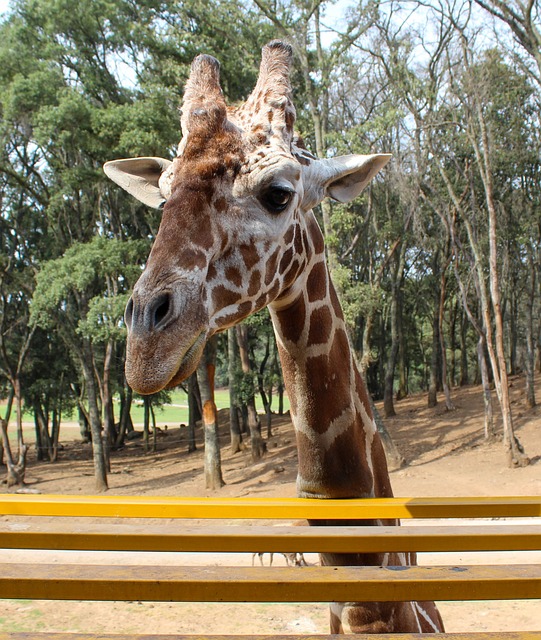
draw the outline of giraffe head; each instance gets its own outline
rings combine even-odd
[[[391,157],[387,155],[354,155],[318,160],[309,154],[294,133],[295,110],[291,98],[289,75],[291,47],[275,40],[264,47],[259,77],[254,91],[243,105],[228,109],[219,84],[219,63],[211,56],[199,55],[193,62],[181,110],[182,138],[173,162],[156,157],[117,160],[106,163],[105,172],[114,181],[145,204],[163,209],[162,221],[144,271],[135,286],[125,314],[128,331],[126,374],[129,384],[139,393],[150,393],[179,384],[195,370],[207,339],[213,334],[235,324],[266,305],[290,300],[302,284],[303,269],[313,253],[323,251],[321,235],[310,210],[326,196],[344,202],[356,197]]]

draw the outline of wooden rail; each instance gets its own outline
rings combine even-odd
[[[0,567],[0,598],[116,601],[249,602],[328,602],[435,600],[496,600],[541,598],[541,565],[511,565],[444,567],[317,567],[192,567],[150,565],[116,566],[61,564],[3,563]]]
[[[55,528],[37,531],[0,531],[0,548],[101,551],[190,552],[313,552],[361,553],[382,552],[412,552],[500,551],[541,550],[541,525],[421,526],[384,527],[352,526],[313,527],[273,526],[253,526],[243,527],[230,525],[226,526],[185,526],[177,533],[158,531],[151,533],[118,531],[113,525],[108,533],[80,529],[76,531]]]
[[[0,515],[137,518],[232,519],[256,520],[261,519],[316,519],[357,520],[361,519],[460,518],[541,517],[541,496],[480,498],[476,497],[441,498],[387,498],[338,500],[245,498],[191,498],[112,496],[21,495],[3,494],[0,498]]]

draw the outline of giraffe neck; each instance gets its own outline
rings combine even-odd
[[[278,340],[278,346],[296,434],[299,463],[297,486],[298,495],[302,497],[325,498],[385,497],[392,495],[385,457],[372,415],[366,388],[354,361],[341,308],[325,259],[321,234],[313,218],[307,227],[316,248],[288,296],[270,306],[271,315]]]

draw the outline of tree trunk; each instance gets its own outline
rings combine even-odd
[[[484,189],[488,215],[489,257],[489,282],[495,329],[495,345],[496,357],[492,359],[494,377],[503,419],[504,444],[508,465],[512,467],[526,466],[530,462],[514,433],[513,421],[509,395],[509,388],[504,343],[504,330],[498,267],[497,218],[496,206],[493,189],[493,176],[491,164],[489,135],[480,103],[476,100],[476,112],[482,143],[482,147],[474,139],[474,149],[477,157]]]
[[[153,432],[152,445],[152,451],[155,452],[157,451],[157,429],[155,413],[153,406],[150,403],[150,410],[152,425]]]
[[[260,365],[257,376],[258,388],[265,412],[266,418],[267,434],[267,438],[272,438],[272,424],[271,401],[272,388],[268,395],[265,390],[264,385],[264,376],[265,370],[270,354],[270,334],[267,335],[265,352]]]
[[[131,408],[133,396],[133,390],[128,386],[124,378],[124,387],[121,393],[121,404],[119,428],[116,437],[115,444],[115,448],[119,448],[123,446],[126,435],[128,432],[133,430],[133,424],[131,418]]]
[[[114,412],[113,395],[111,392],[111,386],[110,377],[113,354],[113,341],[110,339],[107,344],[103,368],[102,397],[104,435],[107,440],[108,448],[115,443],[117,436],[115,425]]]
[[[222,476],[218,426],[218,418],[216,406],[214,399],[214,383],[217,340],[215,336],[208,341],[199,365],[197,369],[197,377],[201,395],[205,445],[204,471],[206,488],[213,490],[221,488],[225,483]]]
[[[82,399],[78,398],[78,418],[81,440],[85,443],[91,442],[90,422],[88,412],[82,404]]]
[[[234,454],[244,449],[240,427],[238,412],[238,403],[235,385],[236,372],[237,368],[236,340],[235,335],[235,327],[230,327],[227,332],[228,338],[228,369],[229,389],[230,409],[229,408],[230,421],[231,454]]]
[[[395,265],[392,275],[391,305],[390,312],[391,336],[391,343],[385,371],[384,386],[384,411],[385,417],[390,417],[396,415],[393,398],[395,369],[397,361],[400,344],[400,335],[401,297],[403,277],[405,265],[406,242],[401,242],[399,253],[393,252],[392,256],[394,259]]]
[[[526,402],[528,407],[532,408],[536,406],[535,388],[535,348],[533,312],[535,302],[537,281],[536,274],[536,270],[534,260],[530,256],[530,276],[529,289],[526,304],[526,329],[525,344],[526,392]]]
[[[282,416],[284,413],[284,385],[281,376],[277,386],[278,400],[278,415]]]
[[[11,449],[7,429],[7,423],[4,419],[0,419],[0,426],[2,441],[7,468],[6,479],[7,488],[14,486],[20,486],[24,485],[24,481],[26,464],[27,445],[25,444],[19,445],[18,456],[17,462],[15,463]]]
[[[495,430],[493,412],[492,397],[490,387],[489,374],[486,360],[485,349],[485,340],[483,335],[480,334],[477,348],[479,365],[481,374],[484,406],[484,431],[486,440],[493,440],[495,437]]]
[[[197,451],[195,430],[196,426],[197,418],[200,414],[198,410],[196,390],[197,380],[196,374],[194,372],[189,378],[187,383],[188,389],[188,409],[189,413],[188,420],[188,454]]]
[[[37,460],[44,460],[46,456],[49,461],[53,461],[53,448],[49,432],[48,421],[46,414],[38,399],[35,399],[33,405],[34,416],[36,428],[36,436]]]
[[[36,442],[35,440],[36,454],[36,459],[39,463],[45,459],[45,455],[43,449],[41,434],[40,420],[36,411],[36,407],[37,401],[34,401],[34,420],[35,434]]]
[[[88,403],[88,412],[92,442],[93,456],[96,487],[96,492],[102,492],[108,489],[106,462],[101,434],[102,428],[98,403],[98,396],[92,363],[92,347],[86,339],[83,346],[84,351],[80,360],[85,383]]]
[[[8,421],[0,418],[0,426],[3,446],[7,469],[6,481],[8,487],[24,485],[25,472],[26,468],[26,457],[28,448],[23,439],[22,422],[22,401],[19,377],[15,377],[11,382],[12,386],[8,398],[8,405],[6,408],[6,415],[9,419],[13,402],[15,400],[17,419],[17,433],[18,455],[17,463],[14,459],[8,435]]]
[[[440,270],[439,265],[439,249],[434,253],[433,262],[433,277],[435,282],[433,323],[432,344],[432,351],[430,369],[430,376],[428,396],[428,407],[435,407],[437,404],[437,394],[440,387],[441,360],[440,355],[441,346],[439,332],[439,309],[440,305],[439,274]]]
[[[248,426],[250,434],[252,460],[257,461],[263,456],[266,450],[266,446],[261,435],[261,426],[257,414],[253,392],[247,399],[246,404],[248,416]],[[246,325],[242,324],[236,326],[236,331],[242,370],[245,375],[249,376],[253,375],[249,358],[249,352],[248,329]]]
[[[148,396],[144,396],[144,412],[143,435],[143,440],[146,453],[149,451],[149,435],[150,413],[150,408],[151,398]]]
[[[59,443],[59,439],[61,420],[61,412],[60,408],[54,408],[52,415],[52,431],[51,435],[52,445],[52,455],[51,462],[56,462],[58,457]]]
[[[468,359],[467,336],[467,331],[468,323],[466,314],[462,313],[461,315],[460,328],[460,375],[459,386],[465,386],[469,384],[469,368]]]
[[[445,296],[446,292],[446,273],[448,262],[442,270],[440,284],[440,298],[438,306],[438,331],[440,342],[441,372],[441,377],[445,400],[446,410],[451,411],[456,410],[451,399],[448,381],[448,373],[444,327]]]
[[[378,433],[380,436],[385,453],[389,469],[391,471],[401,468],[407,464],[404,458],[400,453],[386,428],[379,412],[373,401],[371,394],[369,392],[368,395],[369,401]]]

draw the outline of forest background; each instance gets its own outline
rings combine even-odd
[[[294,47],[293,83],[298,128],[309,148],[319,156],[353,153],[392,152],[394,160],[363,196],[347,206],[325,201],[316,213],[326,237],[329,263],[342,300],[355,352],[373,398],[383,399],[384,416],[393,416],[395,401],[417,391],[426,391],[429,407],[440,401],[451,411],[453,385],[483,384],[485,403],[485,437],[490,440],[501,423],[507,462],[517,467],[529,461],[514,433],[507,376],[523,371],[528,405],[535,406],[534,373],[541,368],[540,275],[541,209],[541,40],[539,3],[533,0],[449,0],[330,2],[326,0],[248,0],[244,2],[201,0],[13,0],[0,20],[0,394],[3,399],[1,460],[6,464],[8,484],[23,484],[26,452],[22,424],[23,406],[35,415],[37,459],[57,459],[61,417],[77,412],[82,436],[93,444],[97,490],[107,489],[107,460],[133,431],[131,408],[134,398],[123,377],[125,330],[122,313],[159,225],[159,212],[146,209],[105,178],[102,164],[117,157],[174,155],[180,132],[178,110],[192,58],[204,51],[221,61],[222,85],[229,103],[245,99],[255,83],[262,45],[275,37],[286,38]],[[253,401],[257,393],[270,420],[272,410],[283,411],[283,386],[271,324],[266,310],[213,341],[205,357],[217,359],[216,385],[230,387],[232,448],[242,446],[242,425],[246,422],[254,460],[264,453],[264,441]],[[205,382],[199,371],[186,383],[192,435]],[[154,407],[171,399],[164,393],[144,398],[144,434],[148,435]],[[207,486],[220,486],[219,473],[208,474]]]

